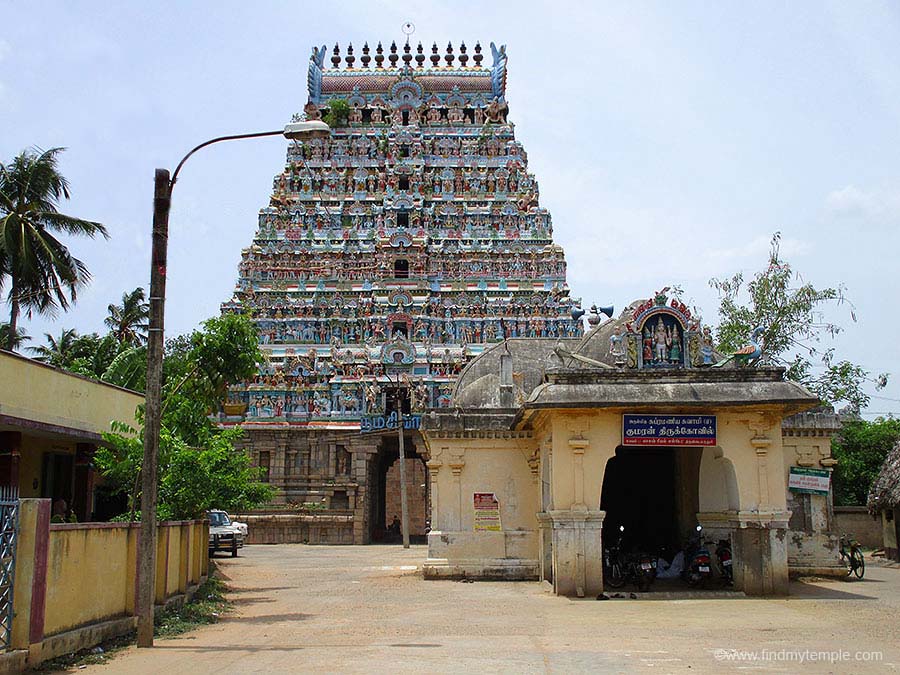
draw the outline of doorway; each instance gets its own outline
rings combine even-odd
[[[621,537],[624,551],[639,550],[660,555],[667,558],[682,548],[697,524],[696,515],[699,510],[699,477],[702,448],[674,448],[661,446],[629,447],[618,446],[614,457],[607,461],[601,495],[601,509],[605,511],[602,535],[605,545],[612,545]],[[624,532],[620,532],[620,526],[624,526]]]
[[[370,462],[369,481],[371,493],[368,524],[369,530],[369,540],[373,543],[401,543],[399,524],[401,513],[399,451],[399,440],[396,433],[387,433],[382,437],[377,456]],[[404,448],[409,520],[410,543],[426,544],[426,526],[430,511],[430,501],[428,473],[424,458],[419,454],[415,434],[406,434],[404,438]]]

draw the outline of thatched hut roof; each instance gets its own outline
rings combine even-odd
[[[870,511],[877,512],[886,508],[894,508],[900,506],[900,442],[898,442],[886,457],[878,477],[873,484],[868,496],[867,504]]]

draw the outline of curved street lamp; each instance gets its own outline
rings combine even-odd
[[[138,590],[135,605],[138,618],[137,631],[137,647],[153,647],[153,642],[157,536],[156,515],[157,511],[158,459],[161,416],[161,393],[164,338],[164,317],[168,230],[168,222],[172,191],[182,167],[193,154],[207,146],[224,141],[273,136],[282,136],[288,139],[299,141],[328,137],[331,128],[323,121],[312,120],[288,124],[282,130],[216,137],[195,147],[182,158],[171,177],[166,169],[155,170],[147,357],[147,372],[145,406],[144,447],[142,471],[141,520],[140,537],[138,543]]]

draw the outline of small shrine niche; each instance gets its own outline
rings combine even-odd
[[[654,294],[653,298],[638,306],[626,326],[628,342],[628,366],[640,369],[677,369],[692,367],[691,349],[695,347],[700,330],[699,322],[692,317],[690,309],[676,298],[668,300],[665,289]]]

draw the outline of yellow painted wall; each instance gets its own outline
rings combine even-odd
[[[134,609],[135,579],[138,527],[87,524],[51,526],[49,543],[46,605],[44,635],[49,636],[77,627],[131,614]],[[198,558],[206,555],[207,525],[201,522],[187,521],[159,527],[158,571],[156,600],[160,602],[200,582],[207,569]],[[17,571],[29,574],[33,560],[26,555],[17,559]],[[29,612],[22,612],[22,623],[27,623]]]
[[[19,493],[21,498],[36,498],[41,497],[43,476],[43,458],[45,453],[53,453],[74,455],[76,451],[76,442],[59,439],[54,439],[23,433],[20,452],[19,475]]]
[[[111,420],[118,420],[133,425],[135,409],[144,400],[142,395],[123,389],[67,373],[26,358],[6,352],[0,352],[0,381],[3,385],[0,401],[0,414],[99,434],[109,430]]]
[[[167,557],[168,565],[166,573],[166,598],[175,594],[179,591],[180,572],[183,562],[189,563],[189,561],[183,561],[181,557],[182,550],[181,543],[183,528],[179,527],[168,527],[169,536],[168,541],[168,550]]]
[[[535,515],[540,509],[540,484],[531,473],[528,460],[536,445],[531,439],[453,439],[432,439],[430,469],[433,482],[432,503],[434,518],[431,528],[444,532],[463,532],[472,535],[454,539],[453,556],[457,558],[538,558],[536,531],[538,524]],[[473,495],[477,492],[493,492],[500,503],[502,532],[475,532]],[[458,478],[454,473],[453,465],[458,467]]]
[[[51,529],[48,558],[45,635],[52,635],[84,624],[96,622],[125,614],[126,595],[133,590],[133,571],[128,569],[128,538],[137,536],[138,529],[123,526],[112,528],[84,528],[61,530]],[[126,585],[130,577],[132,581],[131,589]]]

